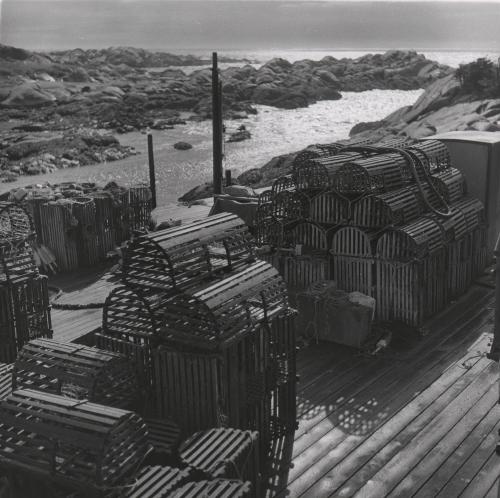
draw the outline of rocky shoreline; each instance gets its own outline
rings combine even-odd
[[[133,149],[121,146],[114,134],[151,129],[166,129],[184,124],[186,119],[202,120],[211,118],[211,68],[202,68],[187,74],[181,70],[182,66],[203,66],[211,62],[191,56],[182,56],[125,47],[96,50],[71,50],[62,52],[38,53],[0,45],[0,175],[3,181],[13,181],[20,175],[48,172],[58,168],[92,164],[119,159],[135,153]],[[264,104],[286,109],[304,107],[320,100],[340,99],[342,91],[362,91],[374,89],[414,89],[426,87],[442,77],[452,74],[452,69],[429,60],[413,51],[391,51],[384,54],[369,54],[357,59],[338,59],[326,57],[319,61],[304,60],[291,63],[282,59],[274,59],[257,68],[247,62],[220,58],[221,62],[240,62],[242,67],[230,67],[222,71],[225,119],[242,119],[257,112],[252,104]]]

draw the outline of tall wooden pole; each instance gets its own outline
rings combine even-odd
[[[213,51],[212,58],[213,65],[212,68],[212,111],[213,133],[213,182],[214,194],[222,194],[222,188],[223,172],[222,165],[222,142],[223,138],[222,127],[222,103],[221,84],[219,83],[218,68],[217,53]]]
[[[149,171],[150,186],[152,197],[152,207],[153,209],[157,207],[156,191],[155,168],[154,162],[153,143],[153,138],[151,133],[148,133],[147,137],[148,147]]]

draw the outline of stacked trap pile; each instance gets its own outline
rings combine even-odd
[[[47,247],[55,254],[57,265],[61,271],[68,271],[83,266],[88,266],[104,259],[109,252],[129,238],[134,231],[143,229],[148,226],[152,207],[150,189],[142,186],[125,188],[112,183],[101,189],[94,184],[88,183],[77,184],[67,183],[38,188],[34,187],[25,187],[21,193],[13,192],[13,196],[24,195],[23,202],[33,219],[38,243]]]
[[[258,244],[272,248],[264,257],[278,269],[292,291],[301,292],[315,281],[334,278],[340,290],[361,292],[377,299],[376,318],[386,320],[400,320],[417,327],[427,318],[444,307],[449,300],[463,293],[484,268],[486,261],[486,239],[484,209],[479,200],[466,196],[466,183],[463,174],[453,167],[447,147],[437,140],[409,142],[397,138],[373,145],[347,144],[342,147],[326,146],[303,158],[296,166],[285,191],[301,200],[301,217],[293,207],[291,217],[284,207],[277,217],[278,187],[262,194],[260,211],[263,222],[258,232]]]
[[[10,363],[15,360],[18,350],[30,339],[40,337],[50,337],[52,333],[51,328],[47,278],[39,275],[34,259],[30,242],[34,236],[32,223],[28,214],[24,209],[15,203],[3,202],[0,205],[0,361]]]
[[[234,215],[222,213],[194,223],[140,236],[132,241],[123,259],[123,285],[112,292],[105,303],[102,332],[97,336],[98,347],[128,354],[143,374],[143,388],[149,395],[149,410],[156,419],[172,418],[185,434],[213,427],[228,427],[258,431],[263,455],[267,453],[271,440],[293,430],[295,426],[295,354],[294,311],[289,308],[285,284],[271,264],[255,259],[253,240],[243,222]]]

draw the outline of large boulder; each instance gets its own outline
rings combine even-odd
[[[0,103],[5,106],[20,107],[32,107],[48,105],[56,101],[56,97],[52,94],[45,91],[36,83],[25,83],[12,88],[8,97]]]

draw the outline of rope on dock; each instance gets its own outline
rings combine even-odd
[[[71,310],[94,309],[99,309],[104,307],[104,302],[98,303],[73,304],[71,303],[60,303],[56,302],[59,298],[63,296],[64,292],[63,290],[57,287],[53,286],[49,286],[49,290],[56,293],[56,296],[50,300],[50,304],[54,309],[65,310]]]

